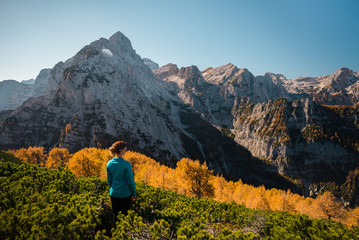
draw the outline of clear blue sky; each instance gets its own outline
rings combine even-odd
[[[102,37],[108,38],[117,31],[124,33],[130,40],[134,48],[139,55],[150,58],[161,66],[171,62],[181,67],[195,65],[201,70],[211,66],[217,67],[230,62],[241,68],[246,68],[255,75],[262,75],[267,72],[280,73],[291,79],[301,76],[319,76],[331,74],[341,67],[347,67],[359,72],[359,0],[224,0],[220,1],[204,0],[151,0],[146,1],[134,0],[83,0],[0,0],[0,80],[12,79],[24,80],[36,77],[41,69],[53,67],[57,62],[66,60],[74,55],[84,46]]]

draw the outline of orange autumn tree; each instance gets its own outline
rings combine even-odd
[[[9,150],[8,152],[13,154],[18,158],[19,158],[24,162],[30,163],[33,164],[37,164],[43,166],[45,165],[46,159],[46,155],[44,152],[44,147],[39,147],[33,146],[35,147],[30,146],[29,148],[22,148],[18,150]]]
[[[271,210],[275,210],[293,212],[293,213],[298,211],[295,210],[295,203],[293,200],[293,195],[295,195],[290,192],[290,190],[285,191],[277,189],[270,189],[266,190],[267,195],[267,199],[269,199],[270,208]]]
[[[316,209],[318,210],[319,214],[324,214],[328,219],[335,218],[341,218],[344,214],[344,208],[342,204],[337,201],[332,193],[328,192],[324,192],[323,194],[319,195],[316,199]]]
[[[154,160],[142,154],[135,152],[131,151],[127,151],[123,157],[125,159],[130,162],[134,173],[135,181],[138,182],[143,182],[149,185],[156,187],[160,187],[164,189],[173,190],[177,190],[176,183],[174,179],[174,172],[175,170],[160,164]]]
[[[30,147],[27,149],[27,153],[29,157],[29,163],[37,164],[43,166],[45,165],[46,159],[46,155],[44,152],[44,147],[40,146],[42,147]]]
[[[357,207],[350,211],[347,211],[347,217],[346,221],[347,225],[352,226],[359,226],[359,207]]]
[[[108,159],[104,159],[107,155],[101,152],[105,150],[100,150],[96,148],[85,148],[81,150],[72,155],[68,163],[68,168],[78,176],[100,176],[103,171],[103,166],[107,163]]]
[[[46,167],[55,169],[60,163],[61,162],[65,162],[63,163],[67,164],[70,158],[70,154],[67,148],[53,148],[49,153],[49,155],[46,162]]]
[[[97,149],[97,150],[99,153],[100,158],[102,162],[102,165],[100,171],[99,178],[103,179],[107,179],[107,172],[106,168],[108,161],[112,159],[112,158],[108,149]]]
[[[178,179],[180,184],[183,184],[184,190],[189,193],[198,197],[214,197],[214,188],[210,181],[213,176],[213,171],[208,169],[206,163],[201,164],[198,160],[194,161],[190,159],[186,158],[182,158],[177,164],[176,172],[179,177]]]
[[[239,185],[243,184],[241,180],[237,181],[239,182],[228,181],[222,176],[216,176],[212,178],[211,182],[214,188],[214,195],[213,199],[218,201],[225,202],[230,202],[234,201],[234,197],[235,191]]]

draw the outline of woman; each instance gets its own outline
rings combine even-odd
[[[122,141],[117,141],[109,148],[111,156],[114,157],[107,164],[106,171],[107,169],[107,178],[110,189],[110,194],[114,216],[114,223],[116,222],[118,213],[121,211],[125,216],[130,208],[131,202],[134,202],[136,198],[136,190],[132,168],[130,163],[121,157],[127,152],[127,146],[126,142]]]

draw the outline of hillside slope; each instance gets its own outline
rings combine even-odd
[[[116,227],[111,231],[111,210],[108,205],[109,201],[107,183],[95,177],[89,178],[78,178],[62,166],[57,170],[51,170],[33,165],[25,164],[19,165],[7,162],[3,158],[0,162],[1,183],[0,194],[2,212],[0,216],[0,235],[6,239],[10,238],[27,239],[31,238],[42,239],[110,239],[111,234],[114,239],[139,238],[143,239],[166,238],[247,239],[293,239],[299,237],[305,239],[321,238],[326,239],[336,238],[343,239],[358,239],[359,231],[357,227],[350,229],[344,227],[340,224],[329,220],[311,219],[304,215],[296,215],[283,212],[276,212],[253,210],[248,209],[241,205],[214,202],[210,200],[186,197],[175,193],[158,189],[137,183],[138,197],[133,211],[126,217],[120,215]]]

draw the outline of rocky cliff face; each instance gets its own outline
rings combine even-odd
[[[8,80],[0,82],[0,111],[12,109],[14,109],[22,104],[24,101],[33,96],[34,86],[31,84],[27,84],[18,82],[14,80]]]
[[[240,69],[233,65],[229,64],[216,68],[208,68],[201,72],[194,66],[178,69],[176,65],[170,64],[153,71],[157,76],[167,82],[178,96],[187,104],[202,115],[202,117],[216,126],[225,134],[247,149],[254,155],[270,166],[274,167],[278,173],[296,179],[303,184],[307,194],[310,183],[330,180],[343,181],[347,172],[356,167],[359,159],[359,144],[358,105],[351,106],[326,106],[319,103],[332,104],[340,99],[339,103],[353,105],[357,99],[358,86],[357,75],[350,70],[345,68],[340,69],[330,76],[325,76],[317,78],[300,78],[293,80],[287,80],[283,75],[267,73],[263,76],[254,77],[247,69]]]
[[[173,91],[187,104],[197,111],[201,113],[203,117],[215,125],[227,128],[232,128],[233,118],[231,111],[237,100],[245,96],[249,98],[252,102],[262,102],[281,97],[289,97],[289,95],[283,86],[282,80],[283,76],[280,75],[268,74],[262,77],[255,77],[246,69],[240,69],[232,64],[228,64],[217,68],[208,68],[201,72],[194,66],[178,69],[175,64],[170,64],[153,71],[157,77],[169,83]]]
[[[231,126],[232,122],[230,111],[234,101],[234,97],[226,99],[220,94],[219,86],[206,82],[199,70],[196,66],[187,67],[179,69],[175,64],[169,64],[154,71],[157,77],[167,82],[172,91],[177,94],[184,103],[192,107],[196,111],[200,113],[203,117],[216,125],[223,126]]]
[[[49,72],[52,71],[49,69],[43,69],[35,80],[31,79],[31,80],[22,81],[21,83],[14,80],[8,80],[0,82],[0,111],[14,109],[18,107],[31,97],[37,97],[45,94],[49,90],[48,81]]]
[[[304,181],[305,190],[313,182],[333,180],[343,181],[347,172],[357,166],[359,157],[358,151],[359,143],[359,107],[339,107],[323,106],[308,99],[303,98],[295,101],[288,101],[284,99],[279,99],[263,103],[254,104],[244,99],[233,109],[234,121],[232,133],[235,137],[236,142],[246,147],[252,154],[261,158],[269,164],[275,166],[279,173]]]

